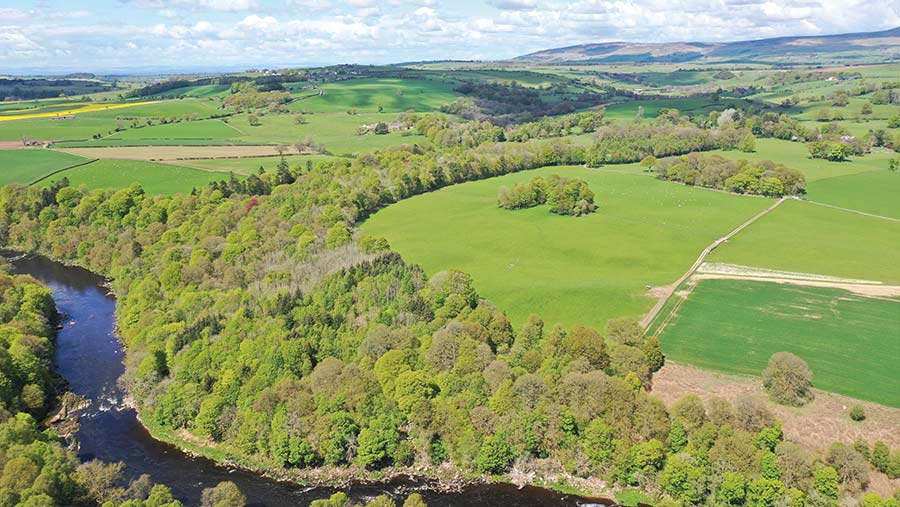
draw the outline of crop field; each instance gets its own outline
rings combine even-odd
[[[45,118],[49,118],[61,115],[75,115],[99,111],[104,111],[141,106],[152,104],[152,102],[102,103],[75,103],[63,105],[59,105],[51,106],[47,108],[52,110],[24,110],[20,111],[16,115],[11,113],[0,115],[0,122],[26,119]]]
[[[453,91],[454,82],[444,80],[437,78],[429,79],[361,79],[323,84],[324,95],[294,102],[290,105],[290,109],[296,111],[328,112],[343,111],[355,108],[360,112],[377,112],[380,105],[387,112],[401,112],[409,110],[422,111],[437,110],[442,105],[454,101],[459,94]]]
[[[46,187],[65,176],[74,187],[84,185],[91,189],[112,189],[123,188],[138,182],[148,195],[168,195],[178,193],[189,193],[192,189],[204,186],[211,182],[227,179],[223,174],[178,166],[133,160],[101,160],[60,173],[40,182]]]
[[[22,184],[27,184],[55,171],[87,161],[87,159],[74,155],[43,149],[17,149],[15,150],[0,150],[0,185],[15,183]]]
[[[402,201],[377,213],[362,226],[366,232],[386,237],[393,248],[408,261],[422,265],[429,274],[455,268],[471,274],[478,292],[508,312],[515,323],[521,323],[530,313],[538,313],[548,323],[601,325],[610,318],[626,315],[640,316],[653,305],[644,287],[672,284],[694,261],[702,249],[772,203],[769,199],[736,196],[668,183],[636,173],[626,174],[573,167],[552,167],[457,185]],[[545,207],[511,211],[496,207],[498,188],[553,173],[585,179],[597,196],[598,212],[579,218],[551,215]]]
[[[900,283],[900,248],[900,222],[879,219],[799,201],[791,200],[761,219],[713,252],[708,261],[787,271],[802,272],[842,277],[880,281],[888,283]]]
[[[732,280],[705,280],[700,282],[661,337],[663,352],[674,360],[712,369],[741,374],[760,375],[772,353],[789,351],[803,358],[812,369],[814,387],[900,408],[900,376],[896,375],[896,358],[900,356],[900,330],[896,327],[900,314],[900,300],[865,298],[840,289],[783,285],[775,283]]]

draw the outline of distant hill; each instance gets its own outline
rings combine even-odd
[[[818,36],[794,36],[745,41],[718,43],[688,42],[656,43],[612,42],[587,44],[544,50],[518,57],[514,60],[537,63],[572,63],[667,62],[671,63],[699,61],[714,62],[822,63],[869,63],[889,61],[900,59],[900,27],[884,31]]]

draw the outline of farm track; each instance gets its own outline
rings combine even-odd
[[[646,331],[675,292],[683,283],[691,277],[704,262],[710,253],[761,218],[774,210],[784,202],[787,198],[781,198],[774,204],[743,223],[726,235],[716,240],[702,251],[700,255],[691,267],[674,283],[663,290],[661,296],[655,305],[641,321],[642,328]],[[675,314],[675,309],[673,309],[670,315]]]

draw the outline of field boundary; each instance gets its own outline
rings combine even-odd
[[[794,197],[798,201],[812,204],[841,211],[852,213],[867,217],[899,223],[900,223],[900,219],[857,210],[810,200],[798,199]]]
[[[91,164],[100,160],[100,159],[95,158],[90,160],[73,165],[62,168],[51,172],[34,180],[27,184],[27,186],[32,186],[53,176],[69,170]]]
[[[717,248],[754,223],[780,206],[787,198],[782,197],[769,207],[749,219],[726,235],[716,240],[704,249],[691,267],[674,283],[662,289],[660,298],[648,314],[644,316],[640,323],[645,332],[650,328],[650,326],[671,297],[685,281],[691,277],[704,262],[707,256]],[[670,311],[669,315],[673,315],[678,305]]]

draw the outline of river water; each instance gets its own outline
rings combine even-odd
[[[79,456],[83,461],[95,458],[110,462],[123,461],[129,478],[149,473],[154,482],[168,484],[177,498],[189,505],[199,505],[202,490],[225,480],[235,482],[247,497],[249,507],[305,507],[312,500],[329,497],[335,490],[328,488],[312,488],[274,481],[251,472],[221,466],[210,460],[187,455],[174,446],[153,439],[139,422],[134,411],[123,402],[127,392],[117,383],[124,371],[122,346],[114,333],[115,300],[101,285],[104,279],[81,268],[66,266],[40,256],[5,256],[12,257],[15,272],[30,274],[52,289],[59,312],[63,315],[62,328],[58,333],[55,366],[60,375],[68,381],[71,390],[90,400],[90,406],[80,412],[80,429],[76,436],[80,446]],[[582,506],[607,503],[601,500],[559,494],[545,489],[530,487],[520,489],[509,484],[484,484],[467,486],[461,492],[443,493],[429,489],[427,481],[410,478],[377,485],[355,485],[345,490],[354,500],[362,501],[385,493],[400,501],[413,490],[421,493],[430,507],[470,506],[489,507],[532,506],[543,507]]]

